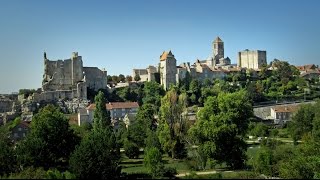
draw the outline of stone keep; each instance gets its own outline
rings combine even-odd
[[[97,67],[83,67],[83,63],[82,58],[77,52],[73,52],[71,58],[69,59],[52,61],[47,58],[46,53],[44,53],[44,72],[42,84],[42,92],[34,94],[35,101],[48,101],[67,98],[68,99],[78,98],[79,99],[87,99],[87,87],[88,87],[96,91],[100,89],[105,89],[107,86],[107,71],[98,69]]]
[[[44,65],[44,72],[42,86],[43,91],[64,90],[70,90],[78,85],[77,84],[77,83],[83,81],[84,76],[83,75],[83,65],[82,58],[80,55],[79,57],[77,52],[73,52],[72,55],[71,59],[52,61],[48,60],[45,54]]]
[[[160,81],[166,91],[170,86],[170,84],[176,84],[176,75],[177,73],[176,60],[174,56],[171,51],[167,52],[164,51],[160,57]]]
[[[255,69],[259,69],[263,66],[261,65],[267,64],[266,57],[266,51],[256,50],[251,51],[247,49],[238,53],[238,67],[244,68]]]

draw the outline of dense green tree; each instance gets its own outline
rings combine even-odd
[[[114,75],[113,74],[112,79],[113,83],[118,83],[120,81],[118,76]]]
[[[112,76],[111,75],[107,75],[107,81],[109,82],[113,81],[112,78]]]
[[[136,74],[134,78],[135,81],[140,81],[141,79],[139,74]]]
[[[31,125],[31,132],[27,136],[25,140],[18,144],[17,149],[17,156],[21,166],[24,167],[28,166],[41,167],[47,169],[51,167],[55,167],[59,168],[65,166],[68,161],[70,153],[74,150],[75,146],[80,140],[74,133],[70,126],[68,121],[65,117],[60,111],[60,110],[52,105],[48,105],[39,111],[40,112],[34,116]]]
[[[165,92],[161,85],[155,82],[156,81],[152,81],[150,82],[146,82],[144,83],[143,92],[143,96],[142,98],[143,104],[149,103],[147,104],[153,104],[155,112],[158,112],[159,108],[161,104],[161,98],[164,94]]]
[[[158,137],[156,132],[155,132],[151,130],[147,130],[147,138],[145,140],[145,147],[144,149],[146,150],[150,148],[155,147],[159,149],[161,152],[161,145]]]
[[[83,179],[99,179],[118,178],[120,174],[121,170],[119,166],[120,156],[120,149],[116,143],[116,139],[112,131],[105,129],[99,129],[93,131],[86,137],[81,141],[80,145],[76,147],[70,158],[70,168],[75,175],[79,178]]]
[[[273,176],[274,174],[274,167],[275,161],[274,157],[273,152],[270,148],[262,147],[261,147],[256,154],[254,165],[254,170],[259,173],[261,173],[268,176]]]
[[[199,80],[195,79],[191,79],[193,80],[191,81],[188,93],[189,93],[190,97],[191,104],[197,104],[199,103],[198,100],[201,96],[201,82],[200,84]]]
[[[147,131],[146,126],[143,121],[139,120],[137,120],[128,126],[128,130],[127,137],[128,141],[129,141],[136,144],[139,147],[144,147],[144,139],[147,137],[146,132]]]
[[[115,135],[117,143],[119,147],[123,147],[124,143],[124,142],[127,138],[128,135],[126,134],[128,133],[126,125],[123,121],[120,121],[118,125],[118,127],[119,128],[115,129]]]
[[[125,82],[126,78],[123,74],[120,74],[118,77],[120,82]]]
[[[216,97],[209,97],[204,106],[197,115],[197,121],[193,127],[188,131],[192,138],[200,147],[204,149],[209,158],[212,158],[218,161],[218,163],[226,162],[231,168],[239,168],[243,167],[246,157],[245,153],[246,151],[246,144],[243,139],[248,127],[248,120],[252,115],[252,104],[251,104],[246,91],[242,90],[235,93],[221,93]]]
[[[137,96],[136,92],[129,87],[126,87],[122,88],[118,88],[116,92],[116,94],[120,97],[122,101],[130,101],[132,102],[137,101]]]
[[[192,78],[189,72],[187,70],[185,77],[181,80],[179,82],[179,88],[180,92],[187,92],[189,90],[190,84],[192,80]]]
[[[187,126],[186,119],[181,114],[186,111],[186,94],[181,94],[179,97],[175,88],[171,88],[161,100],[160,115],[160,119],[158,129],[157,129],[159,137],[160,142],[164,151],[168,153],[173,158],[182,158],[179,156],[177,156],[177,153],[182,153],[177,151],[179,145],[179,151],[185,151],[184,144],[184,136],[187,131]]]
[[[7,175],[15,171],[17,167],[16,166],[16,158],[14,150],[11,146],[10,140],[8,138],[9,132],[7,127],[5,126],[0,126],[0,160],[0,176]]]
[[[251,99],[255,102],[260,102],[264,100],[265,98],[264,99],[263,89],[262,85],[258,82],[257,83],[253,82],[249,82],[246,88],[249,94]]]
[[[272,66],[276,69],[272,71],[272,75],[282,82],[283,84],[287,84],[287,82],[295,76],[299,75],[300,74],[298,69],[294,66],[289,64],[287,61],[281,61],[276,59],[272,62]]]
[[[110,115],[106,108],[106,101],[103,92],[99,92],[95,98],[96,108],[94,112],[93,131],[90,132],[88,136],[86,136],[76,148],[72,154],[70,158],[69,164],[72,171],[79,178],[83,178],[104,179],[112,177],[115,178],[119,177],[121,170],[119,166],[120,155],[120,151],[115,134],[112,130],[110,119]]]
[[[271,74],[268,70],[269,67],[267,67],[269,66],[264,64],[261,68],[261,69],[258,74],[258,75],[260,79],[264,79],[268,78]]]
[[[205,87],[201,88],[201,98],[203,102],[201,102],[201,103],[205,102],[208,97],[212,96],[216,96],[219,94],[211,87]]]
[[[126,156],[131,159],[135,158],[139,158],[138,157],[140,153],[139,149],[140,149],[138,145],[135,143],[126,139],[124,142],[124,148]]]
[[[95,131],[100,128],[111,128],[111,120],[109,111],[106,108],[106,100],[103,92],[101,91],[99,91],[99,92],[95,98],[95,107],[96,107],[94,111],[93,128]]]
[[[159,177],[163,176],[163,169],[165,168],[162,159],[162,155],[159,149],[152,147],[153,148],[149,148],[146,152],[145,150],[144,162],[144,166],[147,168],[148,172],[153,176],[151,177]]]
[[[76,135],[82,139],[84,137],[89,134],[89,133],[92,129],[92,124],[87,122],[85,123],[80,126],[77,124],[71,124],[70,126],[72,130],[73,130]]]
[[[155,129],[155,125],[154,124],[155,120],[154,116],[155,112],[154,113],[155,109],[153,105],[149,103],[146,103],[139,107],[137,114],[135,118],[137,120],[142,121],[145,126],[146,129]]]
[[[268,132],[269,128],[269,127],[263,123],[259,122],[261,123],[257,123],[253,126],[255,127],[249,132],[251,132],[250,136],[251,135],[259,137],[264,137],[268,135],[269,131]]]
[[[131,82],[133,78],[132,77],[132,76],[127,75],[126,78],[126,82]]]
[[[313,125],[312,125],[315,114],[314,109],[312,105],[308,104],[309,105],[303,105],[294,116],[293,115],[292,121],[289,126],[289,128],[290,134],[291,134],[294,141],[301,139],[304,134],[312,131]]]

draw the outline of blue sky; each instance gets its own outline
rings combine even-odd
[[[157,65],[161,53],[165,50],[172,50],[179,64],[183,62],[194,62],[197,58],[205,59],[212,53],[211,44],[217,35],[225,42],[225,55],[231,58],[232,63],[237,63],[237,52],[245,49],[266,50],[268,63],[275,58],[282,59],[296,65],[309,64],[319,64],[320,20],[319,1],[315,0],[303,1],[270,0],[266,1],[242,0],[191,0],[120,0],[108,1],[50,0],[1,0],[0,5],[0,93],[16,92],[21,88],[40,88],[43,72],[43,52],[46,51],[48,59],[66,59],[70,57],[72,52],[77,51],[83,58],[84,66],[94,66],[107,69],[109,75],[118,74],[132,75],[132,68],[144,68],[150,65]]]

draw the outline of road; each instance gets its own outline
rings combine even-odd
[[[268,139],[273,139],[281,141],[287,143],[293,143],[293,140],[282,139],[278,138],[270,138]],[[246,140],[247,143],[259,143],[262,141],[254,140]],[[299,140],[300,141],[296,141],[299,143],[303,142]]]
[[[194,172],[198,175],[202,175],[213,174],[220,172],[234,172],[232,171],[207,171],[203,172]],[[182,174],[177,174],[176,177],[183,177],[188,175],[191,173],[180,173]]]

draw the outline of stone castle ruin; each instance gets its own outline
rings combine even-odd
[[[53,61],[48,59],[46,53],[44,53],[44,72],[42,84],[42,91],[34,94],[34,101],[38,102],[43,101],[52,101],[60,99],[87,99],[87,88],[89,88],[96,91],[100,89],[105,89],[107,86],[107,71],[98,69],[97,67],[83,67],[83,63],[82,58],[77,52],[73,52],[70,59],[61,60],[57,60]]]

